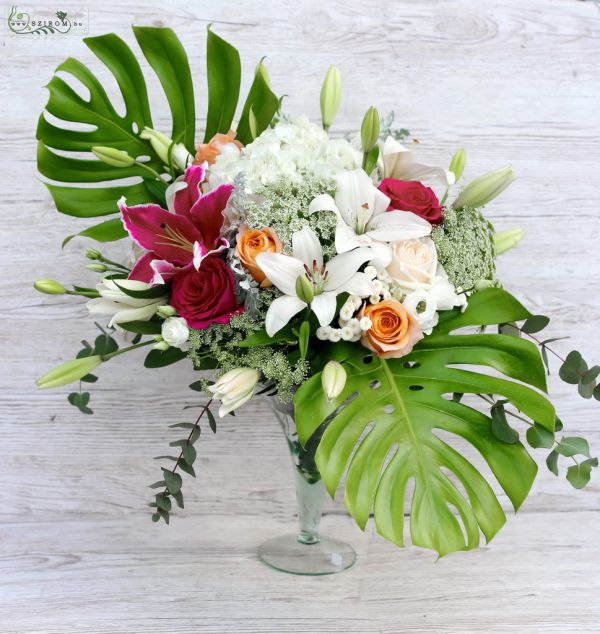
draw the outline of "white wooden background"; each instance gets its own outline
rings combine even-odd
[[[190,402],[190,368],[142,371],[142,354],[107,365],[93,391],[94,417],[83,416],[64,402],[68,389],[36,393],[33,379],[49,367],[72,356],[80,339],[95,332],[81,302],[36,295],[30,285],[38,277],[56,277],[64,282],[93,281],[81,257],[83,240],[60,252],[60,241],[79,224],[54,212],[50,198],[36,177],[34,131],[53,69],[69,54],[88,62],[92,58],[79,37],[11,38],[4,30],[0,63],[0,132],[2,299],[0,409],[0,632],[204,632],[208,633],[355,632],[600,632],[600,480],[580,493],[542,468],[530,499],[488,548],[435,561],[433,554],[415,549],[398,550],[377,537],[370,526],[365,535],[350,521],[339,502],[329,504],[323,529],[351,541],[360,556],[354,568],[341,575],[317,579],[290,577],[264,568],[254,556],[258,542],[293,527],[294,500],[286,449],[276,424],[264,406],[252,406],[199,443],[198,481],[185,480],[186,510],[175,513],[171,527],[151,524],[145,504],[160,470],[151,457],[164,452],[170,437],[165,424],[182,418],[181,406]],[[288,94],[287,109],[318,117],[318,90],[327,65],[335,62],[343,71],[345,94],[336,130],[344,132],[357,125],[368,105],[398,112],[398,121],[421,140],[423,156],[445,162],[460,144],[469,148],[468,178],[511,161],[521,179],[488,210],[500,230],[518,224],[529,232],[526,241],[500,264],[505,285],[553,320],[551,335],[571,335],[571,345],[585,349],[592,361],[600,362],[598,327],[600,316],[600,7],[591,0],[429,0],[346,0],[342,2],[277,0],[140,2],[110,0],[90,5],[91,34],[115,31],[135,46],[129,24],[173,26],[187,47],[197,82],[198,114],[205,113],[204,29],[207,23],[239,47],[248,74],[264,54],[275,89]],[[599,403],[580,400],[569,387],[552,380],[559,411],[571,432],[585,434],[600,453]],[[160,126],[167,126],[165,101],[156,89]]]

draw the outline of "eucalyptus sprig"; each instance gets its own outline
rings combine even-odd
[[[155,497],[155,501],[148,504],[154,510],[151,517],[153,522],[158,522],[161,518],[169,525],[173,499],[179,508],[184,508],[183,494],[181,490],[183,482],[182,478],[178,470],[182,471],[195,478],[196,474],[193,465],[197,457],[197,453],[194,445],[201,435],[200,421],[206,413],[211,430],[216,434],[216,421],[210,409],[213,399],[210,399],[202,408],[200,413],[194,423],[180,422],[169,425],[171,429],[184,429],[189,430],[188,437],[170,442],[169,447],[180,447],[179,456],[166,455],[156,456],[155,460],[168,460],[174,462],[172,469],[161,467],[163,478],[149,486],[153,489],[163,489]]]

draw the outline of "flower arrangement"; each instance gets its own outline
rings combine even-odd
[[[404,507],[409,482],[413,481],[410,524],[411,542],[442,554],[478,547],[481,532],[489,541],[506,521],[504,512],[489,482],[445,436],[461,437],[481,455],[516,511],[527,497],[538,469],[526,447],[551,449],[546,464],[557,476],[559,456],[570,459],[566,477],[576,489],[586,485],[597,462],[584,438],[555,435],[563,428],[545,391],[549,352],[560,359],[559,375],[585,398],[600,399],[599,366],[589,367],[577,350],[563,358],[537,335],[550,319],[530,313],[496,278],[496,258],[523,238],[519,229],[497,234],[482,210],[516,178],[508,166],[461,185],[466,151],[457,151],[447,169],[420,163],[416,145],[370,107],[354,139],[332,138],[329,133],[340,103],[341,81],[337,68],[330,67],[320,93],[322,125],[283,114],[262,61],[237,119],[241,70],[238,51],[209,29],[207,37],[208,110],[202,143],[196,139],[193,83],[184,49],[170,29],[133,27],[137,42],[165,90],[173,120],[170,137],[154,128],[144,76],[132,50],[115,34],[85,39],[86,44],[114,75],[125,101],[125,114],[118,114],[98,79],[79,61],[70,58],[56,69],[77,79],[90,93],[85,100],[59,74],[51,78],[46,112],[58,120],[95,127],[92,131],[61,127],[43,113],[38,124],[38,166],[59,212],[80,218],[103,218],[77,235],[103,243],[126,239],[131,246],[130,260],[114,261],[95,248],[87,249],[88,268],[101,275],[95,289],[40,279],[34,286],[40,292],[86,298],[90,314],[106,322],[93,344],[86,342],[75,358],[48,372],[36,381],[41,389],[79,383],[67,399],[84,414],[91,414],[89,393],[82,386],[96,382],[96,370],[111,359],[134,349],[150,347],[144,365],[151,369],[186,360],[200,374],[190,387],[209,396],[195,423],[178,423],[187,436],[170,444],[179,450],[156,483],[152,519],[169,521],[173,503],[183,507],[182,472],[193,475],[201,418],[217,431],[211,404],[218,402],[218,417],[232,414],[261,392],[293,406],[300,444],[318,439],[315,461],[326,487],[333,496],[345,475],[344,503],[362,529],[372,514],[379,534],[398,545],[404,545]]]

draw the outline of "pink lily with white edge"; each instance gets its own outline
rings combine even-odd
[[[221,236],[225,208],[234,186],[223,184],[204,195],[201,188],[205,173],[204,166],[191,166],[186,169],[185,174],[167,189],[166,195],[169,211],[155,204],[127,206],[124,197],[119,200],[118,205],[122,215],[123,224],[130,236],[139,246],[147,251],[137,262],[129,275],[131,279],[157,284],[165,283],[173,276],[192,266],[198,270],[204,258],[229,247],[229,242]]]

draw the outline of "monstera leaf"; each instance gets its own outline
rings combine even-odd
[[[521,443],[507,444],[492,434],[492,420],[485,414],[452,398],[453,393],[498,395],[514,404],[521,412],[550,431],[554,431],[555,411],[542,392],[546,389],[544,368],[536,345],[521,339],[498,334],[449,334],[459,328],[508,322],[527,318],[531,314],[507,292],[493,288],[472,295],[465,313],[448,311],[435,331],[416,346],[411,354],[400,359],[380,359],[355,345],[331,346],[331,357],[341,362],[347,371],[347,383],[340,397],[329,403],[323,395],[319,373],[299,388],[295,400],[296,419],[300,441],[304,444],[323,423],[327,424],[316,454],[316,462],[328,491],[333,495],[346,471],[345,504],[363,530],[372,511],[379,534],[398,545],[404,545],[404,502],[409,482],[414,482],[410,516],[411,543],[436,550],[440,555],[478,547],[481,531],[488,542],[505,523],[505,514],[489,483],[473,464],[446,441],[448,433],[464,439],[478,451],[517,511],[528,494],[536,473],[536,465]],[[463,365],[487,367],[509,378],[457,367]]]
[[[125,112],[120,114],[97,77],[82,63],[71,57],[56,68],[57,73],[67,73],[90,94],[82,95],[56,73],[47,85],[50,95],[45,110],[53,119],[41,113],[37,126],[38,149],[37,160],[40,173],[55,183],[46,183],[59,212],[82,218],[92,218],[118,214],[117,200],[124,195],[130,205],[157,201],[157,181],[148,180],[148,171],[138,165],[127,167],[113,167],[95,159],[91,153],[92,146],[105,146],[125,151],[134,158],[149,157],[145,164],[158,172],[163,172],[162,163],[149,142],[138,136],[145,126],[153,127],[146,83],[140,65],[132,51],[124,41],[113,33],[84,39],[87,46],[114,76],[124,101]],[[194,89],[187,56],[181,43],[170,28],[133,27],[134,34],[144,56],[158,77],[167,98],[172,117],[171,139],[184,144],[190,152],[194,153],[195,129]],[[207,56],[209,100],[207,133],[228,132],[238,103],[240,80],[239,55],[235,49],[208,29]],[[258,134],[269,124],[278,107],[278,99],[269,88],[264,69],[259,65],[240,120],[244,142],[249,142],[247,120],[251,109],[260,125]],[[104,242],[120,239],[126,235],[119,217],[92,226],[78,234]],[[71,155],[75,153],[88,153],[91,160]]]

